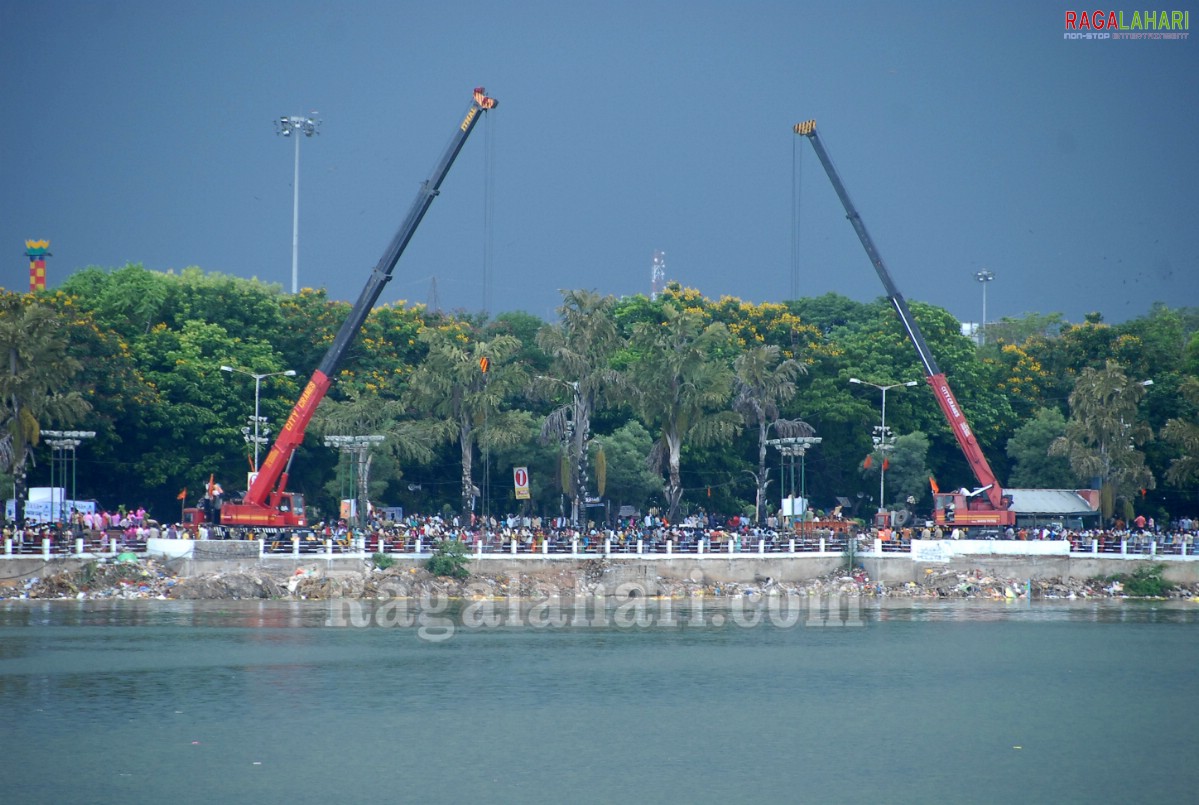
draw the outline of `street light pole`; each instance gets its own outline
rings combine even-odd
[[[259,467],[259,447],[264,438],[260,436],[260,425],[262,421],[260,414],[260,386],[263,379],[274,376],[287,376],[292,377],[296,375],[295,370],[289,370],[267,373],[255,373],[242,369],[226,365],[222,365],[219,370],[231,373],[242,373],[255,379],[255,394],[253,424],[254,432],[252,439],[254,446],[253,473],[257,474]]]
[[[299,196],[300,134],[310,137],[317,133],[321,121],[313,117],[295,116],[282,116],[276,123],[277,133],[285,138],[295,134],[293,194],[293,227],[292,250],[292,294],[298,294],[298,238]]]
[[[975,276],[976,280],[982,284],[983,294],[982,320],[980,330],[980,346],[985,345],[985,330],[987,319],[987,284],[995,279],[995,274],[989,270],[984,269],[976,272]]]
[[[895,388],[910,387],[918,385],[917,381],[910,381],[885,385],[877,384],[852,377],[848,381],[853,384],[868,385],[881,391],[881,420],[877,435],[873,440],[875,445],[883,455],[883,461],[880,465],[880,475],[879,512],[885,512],[885,489],[886,451],[890,449],[894,441],[889,435],[886,424],[886,395],[888,390]]]

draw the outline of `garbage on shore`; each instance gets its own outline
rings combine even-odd
[[[1115,599],[1132,597],[1119,579],[1082,579],[1068,578],[1016,579],[990,575],[984,570],[926,569],[921,580],[890,584],[870,578],[861,568],[801,581],[784,581],[759,576],[749,583],[697,578],[676,578],[648,575],[649,567],[638,568],[642,573],[629,574],[629,567],[597,560],[569,568],[539,570],[515,575],[475,574],[462,581],[433,575],[423,568],[395,566],[384,570],[365,564],[361,570],[330,570],[318,565],[302,566],[290,571],[261,568],[180,577],[155,559],[136,562],[93,562],[74,570],[60,570],[45,576],[11,580],[0,586],[0,599],[68,599],[281,600],[386,599],[437,596],[470,600],[516,597],[535,601],[575,595],[726,598],[785,595],[814,596],[833,594],[870,598],[1033,600]],[[1189,600],[1199,598],[1199,584],[1172,584],[1159,597]]]

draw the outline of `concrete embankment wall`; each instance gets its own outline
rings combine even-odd
[[[768,577],[780,582],[801,582],[837,572],[844,567],[844,557],[835,554],[815,555],[689,555],[599,556],[512,556],[493,554],[470,558],[471,572],[499,576],[545,573],[588,574],[600,562],[606,562],[605,578],[611,582],[651,582],[658,577],[692,581],[749,583],[760,582]],[[1003,555],[961,555],[937,562],[914,561],[909,554],[867,554],[857,556],[871,579],[889,583],[922,582],[929,574],[951,571],[1011,579],[1094,578],[1129,573],[1143,564],[1161,564],[1166,579],[1176,583],[1199,584],[1199,560],[1159,559],[1081,555],[1031,556]],[[353,573],[365,569],[367,556],[349,554],[260,557],[254,543],[211,543],[196,543],[204,549],[190,556],[154,557],[171,572],[183,578],[255,569],[288,576],[299,569]],[[9,557],[0,562],[0,583],[12,584],[26,578],[76,570],[95,559],[87,556],[46,559],[39,557]],[[398,567],[420,567],[428,557],[395,553],[394,560]]]

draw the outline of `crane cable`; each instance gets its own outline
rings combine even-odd
[[[488,115],[484,121],[485,139],[484,145],[483,196],[482,295],[482,311],[485,316],[489,313],[491,304],[491,279],[493,264],[493,239],[495,167],[494,124],[492,115]]]

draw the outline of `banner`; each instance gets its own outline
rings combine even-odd
[[[517,500],[526,500],[530,499],[529,479],[527,467],[513,467],[513,473],[515,496]]]

